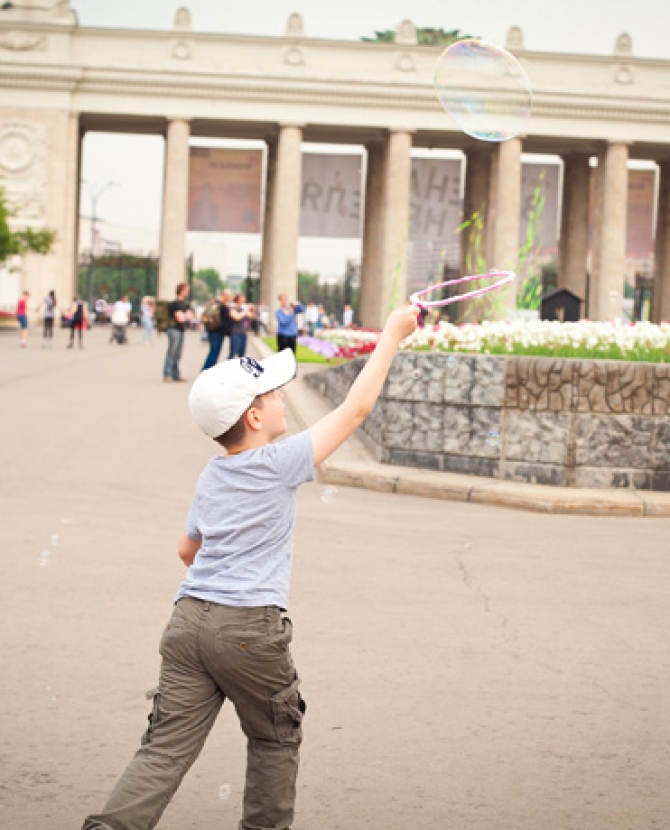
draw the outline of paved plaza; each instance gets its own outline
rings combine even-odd
[[[351,488],[328,489],[318,481],[301,489],[290,614],[295,626],[294,653],[307,706],[295,830],[667,830],[670,820],[670,519],[552,515]],[[66,335],[59,329],[52,350],[42,350],[36,330],[23,351],[14,332],[0,331],[0,392],[2,403],[2,564],[0,826],[3,830],[72,830],[99,807],[138,744],[150,705],[144,695],[157,681],[159,639],[184,570],[174,551],[200,469],[215,449],[190,422],[186,405],[189,384],[164,385],[160,378],[166,338],[146,347],[135,330],[127,347],[109,345],[105,329],[89,333],[83,351],[65,349]],[[240,814],[246,748],[232,709],[226,706],[204,750],[158,826],[164,830],[235,830]],[[188,335],[182,370],[194,379],[206,353],[196,334]]]

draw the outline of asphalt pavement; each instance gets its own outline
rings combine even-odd
[[[328,480],[323,479],[300,489],[290,613],[295,627],[294,654],[307,707],[295,830],[666,830],[670,825],[670,707],[670,520],[533,512],[479,503],[351,487]],[[0,695],[0,828],[12,830],[77,828],[87,812],[97,810],[138,744],[150,708],[144,693],[155,685],[158,667],[157,645],[183,571],[175,550],[199,471],[217,447],[198,432],[187,414],[188,384],[161,383],[165,338],[148,347],[134,330],[127,346],[110,345],[105,329],[88,333],[83,350],[65,348],[66,334],[58,330],[53,349],[42,349],[34,330],[24,351],[15,332],[0,331],[2,609]],[[231,708],[226,706],[205,747],[158,826],[163,830],[235,830],[240,813],[245,761],[244,741]],[[196,334],[188,334],[183,363],[185,376],[195,378],[207,351]],[[290,395],[292,431],[316,415],[317,401],[300,408],[301,385]],[[363,446],[351,445],[337,464],[368,463]]]

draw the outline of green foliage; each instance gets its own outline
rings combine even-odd
[[[473,36],[463,33],[458,29],[447,31],[441,28],[425,27],[427,28],[416,28],[418,45],[437,46],[448,46],[459,40],[469,39]],[[375,37],[362,37],[361,40],[367,42],[373,42],[394,43],[396,34],[395,30],[384,30],[380,31],[375,31]]]
[[[95,259],[93,275],[93,299],[103,298],[113,302],[126,294],[134,307],[136,310],[143,296],[157,296],[157,282],[158,260],[125,254],[104,256]],[[78,292],[81,297],[88,297],[88,280],[90,264],[82,264],[79,269]]]
[[[368,37],[362,37],[361,40],[367,42],[378,42],[393,43],[395,40],[395,30],[384,30],[382,31],[375,31],[375,37],[370,38]]]
[[[545,203],[544,190],[544,172],[542,172],[532,197],[527,226],[526,240],[517,253],[516,273],[522,280],[521,286],[517,294],[517,309],[539,310],[542,293],[542,286],[541,277],[534,270],[534,255],[537,249],[537,240],[542,224],[542,217]]]
[[[542,276],[539,274],[535,274],[524,281],[521,286],[517,295],[516,305],[518,309],[539,310],[543,293]]]
[[[0,188],[0,262],[4,262],[7,258],[15,253],[13,249],[14,245],[12,238],[12,234],[8,224],[9,212],[7,208],[2,190]]]
[[[45,229],[37,231],[27,228],[24,230],[15,232],[14,237],[17,248],[17,253],[22,254],[29,252],[45,255],[49,253],[56,239],[56,232],[54,231]]]
[[[298,284],[298,297],[301,303],[306,304],[312,302],[318,304],[322,302],[321,298],[321,293],[319,283],[319,274],[310,272],[298,272],[297,276]]]
[[[479,210],[475,210],[470,218],[466,220],[456,229],[456,233],[467,233],[465,243],[466,247],[465,262],[466,271],[467,275],[480,274],[486,274],[488,270],[484,248],[484,218],[485,204]],[[459,322],[467,323],[491,319],[498,319],[503,316],[506,306],[506,292],[510,289],[506,287],[490,294],[461,303]],[[487,285],[489,281],[473,281],[465,284],[464,291],[474,291]]]
[[[29,228],[19,231],[12,232],[9,226],[9,220],[11,213],[7,205],[4,191],[0,186],[0,262],[4,262],[9,256],[20,255],[31,252],[43,255],[49,253],[56,239],[56,233],[51,230],[34,230]]]
[[[198,269],[194,274],[194,289],[195,287],[195,280],[199,280],[204,284],[208,294],[206,300],[211,299],[218,295],[226,286],[226,282],[222,280],[219,272],[215,268]]]
[[[623,350],[616,346],[594,350],[583,347],[554,347],[532,346],[523,347],[516,345],[510,350],[504,347],[493,347],[487,350],[487,354],[553,357],[592,360],[619,360],[635,362],[670,363],[670,353],[664,349],[649,349]]]
[[[406,232],[400,243],[398,256],[395,263],[394,270],[394,275],[389,300],[389,306],[387,313],[391,312],[398,307],[400,302],[405,299],[400,297],[400,279],[403,262],[406,260],[406,253],[410,230],[408,225]]]
[[[190,298],[195,304],[205,304],[220,292],[216,291],[212,292],[210,284],[198,276],[196,271],[196,274],[192,280]]]
[[[544,174],[542,174],[534,191],[529,211],[526,239],[517,252],[514,270],[520,283],[516,298],[516,308],[526,310],[539,310],[543,291],[542,274],[537,270],[536,255],[545,201],[544,192]],[[488,270],[483,244],[484,234],[483,216],[486,209],[484,205],[477,210],[457,228],[456,233],[466,233],[465,246],[465,264],[467,274],[485,274]],[[460,318],[460,322],[471,322],[489,319],[500,319],[506,308],[506,294],[511,289],[507,286],[499,290],[467,303]],[[469,283],[467,290],[473,290],[485,284],[476,282]]]
[[[457,41],[465,39],[472,39],[471,35],[463,33],[458,29],[452,30],[448,32],[441,28],[417,28],[417,39],[419,45],[438,46],[448,46]]]

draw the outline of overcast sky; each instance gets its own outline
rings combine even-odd
[[[615,38],[624,31],[632,35],[635,54],[642,57],[670,58],[670,2],[666,0],[609,0],[605,3],[594,0],[456,0],[339,0],[254,0],[231,2],[224,0],[192,0],[182,3],[171,0],[70,0],[83,26],[171,29],[176,9],[182,4],[191,9],[195,31],[282,36],[291,12],[302,13],[306,36],[356,40],[377,30],[394,29],[401,20],[408,18],[418,26],[431,26],[462,30],[503,44],[508,28],[518,24],[524,31],[526,48],[530,50],[612,54]]]
[[[171,30],[176,10],[183,4],[191,10],[194,31],[283,36],[289,14],[299,12],[303,17],[306,36],[350,40],[373,35],[375,30],[395,29],[401,20],[409,18],[417,26],[458,29],[503,45],[510,26],[521,26],[527,50],[601,54],[612,54],[616,37],[624,31],[632,36],[635,56],[670,59],[670,0],[609,0],[606,4],[595,0],[468,0],[365,0],[336,0],[249,0],[245,2],[222,0],[186,0],[182,3],[171,0],[70,0],[82,26]],[[162,139],[154,137],[129,137],[92,134],[85,140],[84,178],[98,185],[114,179],[121,186],[107,191],[99,202],[98,213],[111,221],[149,228],[159,227],[163,149]],[[81,211],[86,213],[90,202],[84,197]]]

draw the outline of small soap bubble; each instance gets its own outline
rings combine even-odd
[[[494,448],[499,446],[500,440],[500,436],[498,430],[489,430],[487,434],[486,441],[487,445]]]
[[[333,502],[337,496],[338,492],[337,488],[333,486],[327,486],[323,488],[320,497],[321,501],[325,503],[329,504]]]
[[[43,549],[40,554],[39,559],[39,563],[41,567],[45,567],[49,566],[50,562],[51,555],[51,551],[47,549]]]
[[[456,359],[453,355],[449,355],[447,358],[447,363],[448,367],[454,367],[456,363]]]
[[[231,793],[231,785],[226,783],[220,786],[219,791],[219,800],[229,800]]]
[[[517,59],[503,48],[482,40],[470,38],[458,41],[449,46],[441,55],[436,66],[434,81],[435,89],[441,105],[465,133],[477,139],[492,142],[501,142],[511,139],[523,131],[531,112],[532,96],[530,82],[526,71]]]
[[[50,543],[51,547],[55,547],[58,546],[59,540],[58,534],[52,534],[50,538]]]
[[[60,523],[64,525],[68,525],[72,524],[72,520],[68,518],[62,518],[60,521]]]

